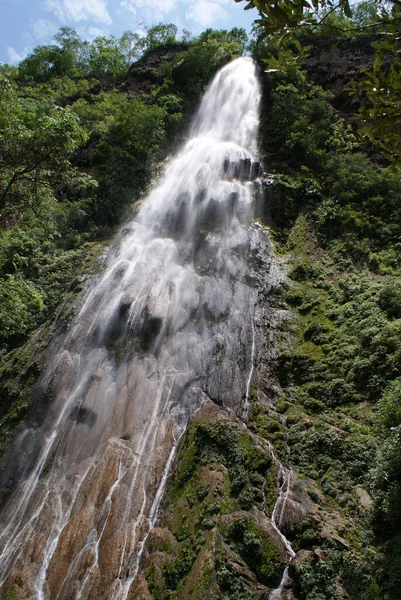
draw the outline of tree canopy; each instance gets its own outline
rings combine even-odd
[[[401,148],[401,102],[400,98],[401,56],[400,34],[401,28],[401,3],[397,0],[368,0],[351,6],[348,0],[247,0],[245,10],[256,9],[259,15],[255,22],[258,40],[267,39],[273,52],[264,57],[271,69],[280,70],[294,60],[294,53],[302,60],[309,38],[327,36],[336,38],[366,35],[375,36],[373,43],[376,57],[371,69],[365,69],[361,81],[350,85],[350,93],[357,94],[365,99],[357,117],[361,125],[359,133],[362,140],[369,140],[379,148],[385,158],[396,168],[400,168]]]

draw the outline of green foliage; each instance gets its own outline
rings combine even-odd
[[[398,555],[393,542],[399,529],[400,485],[400,445],[397,426],[380,441],[363,423],[371,424],[372,414],[364,402],[375,403],[391,381],[395,380],[379,406],[379,414],[389,414],[389,422],[395,419],[396,407],[394,396],[401,370],[401,356],[398,342],[401,332],[399,285],[399,182],[391,171],[373,167],[362,153],[355,151],[355,145],[343,126],[335,128],[334,114],[329,111],[316,140],[325,132],[325,144],[320,155],[303,153],[301,163],[290,145],[300,115],[304,114],[303,102],[310,103],[316,97],[301,76],[288,70],[287,79],[273,75],[272,98],[274,103],[266,115],[267,153],[274,160],[273,146],[277,127],[282,146],[274,150],[281,153],[280,175],[270,211],[273,221],[290,229],[285,250],[293,255],[291,278],[294,284],[286,299],[298,316],[298,330],[294,350],[282,352],[278,373],[288,399],[298,407],[287,408],[288,442],[296,469],[319,482],[326,503],[358,519],[359,509],[353,490],[356,483],[374,487],[376,529],[380,540],[390,540],[385,543],[386,556]],[[381,589],[372,580],[373,575],[382,573],[373,561],[360,572],[356,566],[348,569],[341,556],[335,555],[324,563],[312,560],[296,568],[304,598],[331,597],[335,575],[342,571],[346,588],[353,598],[382,597]],[[379,584],[395,595],[399,574],[397,561],[389,559]],[[291,110],[277,92],[283,84],[294,87],[299,110]],[[327,543],[313,533],[310,544],[305,536],[300,547]],[[353,590],[356,573],[362,583]],[[357,561],[366,565],[367,558],[358,557]],[[363,521],[361,527],[368,531],[369,525]],[[377,278],[368,268],[383,276]]]
[[[218,565],[216,576],[217,582],[223,593],[222,600],[252,600],[252,594],[238,576],[236,569],[230,564],[223,562]]]
[[[217,584],[225,598],[247,598],[246,586],[236,571],[232,572],[232,551],[238,553],[260,580],[275,585],[279,580],[282,569],[279,550],[252,518],[238,519],[238,510],[251,510],[254,506],[270,514],[277,495],[275,469],[268,450],[257,444],[256,436],[245,432],[234,422],[220,417],[216,407],[210,406],[201,410],[189,428],[179,450],[178,465],[168,489],[162,526],[168,527],[180,543],[180,549],[175,559],[163,568],[168,589],[176,589],[180,598],[190,570],[191,581],[194,576],[192,570],[200,559],[200,548],[208,548],[209,560],[214,561]],[[230,552],[218,543],[219,537],[232,548]]]
[[[7,312],[0,335],[3,353],[23,342],[31,331],[54,313],[69,288],[79,289],[76,279],[77,266],[92,258],[93,242],[109,235],[112,227],[121,221],[131,203],[145,190],[151,171],[152,161],[165,157],[167,149],[166,137],[171,139],[184,110],[188,110],[215,70],[241,49],[245,38],[240,29],[229,32],[207,32],[180,57],[192,61],[191,48],[197,44],[198,64],[210,64],[202,73],[190,73],[196,80],[197,90],[177,85],[170,79],[163,89],[163,75],[159,89],[153,95],[132,98],[123,91],[122,80],[130,60],[158,46],[176,42],[177,26],[160,24],[146,29],[144,37],[127,31],[119,38],[98,37],[90,43],[85,41],[71,28],[63,26],[54,37],[54,45],[39,46],[16,68],[3,65],[0,69],[0,220],[3,231],[0,250],[0,284]],[[213,39],[213,57],[201,43]]]
[[[388,556],[398,555],[392,541],[399,530],[400,479],[398,426],[380,441],[371,429],[372,411],[366,401],[375,404],[391,379],[395,379],[378,408],[379,422],[398,422],[396,392],[401,365],[398,339],[400,334],[397,263],[387,263],[388,276],[378,278],[360,266],[371,264],[372,249],[383,251],[397,240],[397,187],[391,173],[373,169],[362,155],[329,151],[322,165],[325,179],[319,177],[319,195],[303,205],[293,204],[294,213],[310,210],[310,218],[299,216],[287,239],[286,251],[293,254],[292,285],[287,297],[298,319],[294,351],[283,351],[278,373],[287,398],[294,405],[286,408],[288,439],[292,460],[297,470],[318,481],[322,496],[313,499],[358,520],[362,512],[354,492],[356,482],[369,488],[374,493],[376,529],[381,542],[390,538],[384,547]],[[340,573],[350,597],[363,600],[369,595],[382,599],[381,589],[390,591],[395,599],[399,574],[397,560],[388,559],[383,573],[380,565],[368,556],[375,557],[372,534],[365,550],[358,556],[356,536],[351,539],[344,530],[343,535],[352,541],[352,561],[341,551],[326,555],[324,561],[312,559],[297,567],[297,575],[304,598],[332,597],[336,577]],[[331,539],[321,539],[311,528],[303,533],[300,548],[311,549],[316,546],[329,546]],[[369,521],[361,519],[360,528],[369,532]],[[331,176],[332,161],[342,166]],[[381,219],[378,205],[385,209],[386,219]],[[374,583],[373,576],[379,577],[380,588]],[[316,178],[316,168],[307,174]],[[328,194],[335,202],[325,203]],[[376,263],[375,270],[382,269],[381,263]]]
[[[166,112],[162,107],[148,105],[138,99],[126,99],[116,111],[113,121],[97,146],[93,156],[93,161],[97,168],[100,189],[98,197],[97,218],[116,221],[128,199],[132,196],[132,188],[138,192],[143,191],[144,185],[147,181],[150,169],[150,159],[159,147],[165,136],[165,124]]]
[[[226,537],[228,542],[248,564],[254,568],[262,582],[274,587],[279,583],[282,570],[280,559],[280,553],[273,541],[264,534],[263,530],[257,527],[252,519],[248,518],[242,518],[231,523],[227,530]]]
[[[332,111],[325,101],[327,97],[319,87],[305,85],[303,90],[301,86],[292,84],[278,83],[272,93],[271,123],[274,124],[275,135],[271,142],[270,154],[275,163],[289,163],[296,168],[302,165],[311,168],[321,168],[324,157],[324,153],[328,148],[330,138],[333,134]]]
[[[221,30],[217,31],[208,29],[200,34],[198,38],[193,40],[187,52],[178,55],[174,62],[166,66],[165,81],[157,95],[163,96],[173,93],[184,99],[187,110],[193,108],[205,88],[205,82],[209,81],[217,70],[226,63],[243,54],[247,38],[245,31],[234,27],[231,31]]]
[[[350,89],[352,93],[358,93],[365,101],[359,111],[358,117],[361,125],[360,134],[362,139],[367,139],[377,145],[382,153],[391,163],[396,170],[400,168],[401,146],[398,132],[401,122],[401,114],[399,101],[401,86],[400,80],[401,68],[399,39],[401,12],[400,6],[395,2],[390,9],[383,8],[378,30],[382,38],[371,44],[375,50],[375,59],[371,69],[364,69],[362,73],[363,77],[357,85],[354,81]]]
[[[373,0],[366,0],[352,6],[352,15],[348,18],[340,8],[334,10],[326,8],[321,11],[320,22],[312,31],[316,34],[323,37],[326,36],[339,38],[342,37],[356,38],[368,35],[378,28],[378,24],[380,20],[378,1]]]
[[[147,36],[146,34],[144,45],[145,48],[153,48],[159,45],[172,44],[177,43],[177,35],[178,29],[176,25],[172,24],[167,24],[159,23],[159,24],[146,28]]]
[[[377,580],[373,580],[368,587],[366,591],[366,600],[382,600],[383,597],[379,586],[376,581]]]
[[[332,597],[333,586],[337,572],[335,566],[331,561],[326,560],[319,563],[315,560],[304,562],[296,566],[296,572],[302,588],[302,595],[305,600],[323,600]]]
[[[401,378],[398,378],[387,386],[381,399],[378,404],[376,425],[381,441],[378,451],[376,464],[373,472],[375,489],[375,525],[378,537],[381,541],[385,541],[385,547],[388,560],[387,568],[388,578],[387,586],[392,598],[396,598],[398,593],[401,580],[400,560],[401,556],[401,513],[400,509],[401,503]]]
[[[61,190],[66,181],[70,187],[76,186],[82,187],[93,182],[71,165],[70,159],[72,152],[86,141],[86,136],[80,127],[74,114],[68,109],[63,109],[44,102],[38,104],[20,99],[8,81],[4,79],[1,84],[0,109],[0,210],[7,208],[15,210],[23,210],[37,205],[56,188]]]
[[[244,9],[256,8],[259,13],[259,18],[256,22],[263,27],[264,31],[268,34],[284,33],[302,26],[304,31],[309,31],[320,25],[324,16],[338,8],[340,8],[342,14],[349,18],[353,16],[348,0],[340,0],[337,3],[332,0],[297,0],[290,2],[283,0],[250,0]],[[236,0],[237,3],[243,0]]]
[[[271,88],[268,106],[263,118],[264,153],[272,168],[279,171],[273,199],[269,208],[273,220],[282,228],[291,226],[302,210],[312,215],[319,241],[331,254],[342,270],[349,269],[351,265],[374,267],[377,272],[392,272],[390,267],[399,265],[399,237],[401,233],[400,194],[399,177],[389,169],[380,169],[372,165],[364,154],[356,151],[356,138],[343,121],[338,119],[328,102],[329,97],[322,89],[307,82],[305,73],[293,64],[287,71],[268,75]]]
[[[253,44],[253,51],[262,59],[271,58],[276,64],[268,70],[283,72],[288,64],[288,46],[301,57],[302,49],[299,40],[305,41],[306,36],[354,37],[374,32],[380,36],[372,45],[375,50],[375,59],[371,69],[363,69],[359,84],[353,83],[350,88],[351,93],[364,99],[357,118],[360,120],[359,140],[363,143],[369,140],[378,146],[383,155],[397,171],[399,167],[401,151],[399,131],[401,116],[399,93],[401,88],[400,78],[401,68],[399,41],[400,25],[400,7],[398,2],[385,3],[380,1],[370,0],[351,6],[348,0],[269,0],[249,0],[245,9],[257,8],[260,17],[256,22],[258,29],[258,38]]]
[[[165,570],[166,584],[169,589],[176,589],[179,582],[190,570],[194,562],[199,551],[200,545],[193,537],[184,542],[179,551],[178,555],[175,559]]]
[[[240,507],[249,508],[248,505],[262,500],[260,488],[264,482],[264,477],[271,464],[271,459],[268,453],[259,449],[247,436],[242,435],[237,427],[229,426],[222,420],[215,423],[198,423],[190,433],[188,441],[189,445],[180,464],[175,480],[172,486],[173,494],[180,495],[182,487],[196,472],[197,463],[204,464],[221,463],[228,468],[230,481],[230,492],[233,497],[238,498]],[[274,490],[276,482],[271,482]]]
[[[399,595],[401,580],[401,536],[398,528],[397,532],[387,544],[387,555],[389,563],[388,566],[389,579],[388,588],[392,598],[396,599]]]
[[[126,68],[126,64],[125,57],[119,46],[119,42],[114,37],[108,38],[102,36],[95,38],[90,47],[89,54],[89,76],[98,79],[105,77],[115,77],[122,76]]]
[[[44,309],[44,304],[42,296],[32,283],[17,279],[9,274],[5,279],[0,281],[0,344],[9,339],[23,337],[25,333],[31,329],[36,323],[38,318],[38,314]]]
[[[401,425],[401,379],[398,378],[387,386],[382,397],[379,402],[377,408],[376,419],[377,426],[380,432],[385,438],[388,436],[389,432]]]
[[[379,305],[381,309],[385,311],[388,317],[397,319],[401,318],[401,281],[395,278],[392,278],[381,288],[379,298]]]
[[[68,77],[77,75],[77,67],[74,53],[72,49],[72,45],[68,48],[60,48],[56,45],[36,47],[31,55],[24,59],[19,66],[19,75],[21,79],[27,82],[37,82],[41,83],[46,82],[55,77]]]

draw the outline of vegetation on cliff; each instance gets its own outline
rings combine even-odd
[[[197,38],[177,42],[175,25],[159,25],[149,28],[143,39],[127,31],[120,39],[99,37],[91,43],[81,40],[74,30],[63,27],[55,37],[54,45],[38,47],[16,67],[0,65],[0,343],[2,395],[0,402],[1,440],[6,444],[15,428],[28,411],[31,388],[41,370],[41,349],[49,339],[45,332],[52,326],[51,337],[61,332],[73,314],[75,297],[85,284],[86,277],[100,268],[101,254],[118,224],[132,211],[132,203],[143,194],[157,165],[184,134],[188,116],[193,111],[200,94],[220,66],[243,53],[246,36],[243,31],[205,31]],[[150,76],[147,88],[138,93],[134,85]],[[127,73],[133,57],[142,56],[133,72]],[[32,347],[24,345],[32,338]]]
[[[401,326],[400,297],[400,186],[395,153],[389,166],[380,154],[375,161],[349,110],[335,110],[331,92],[316,83],[300,63],[307,65],[306,52],[294,60],[292,49],[278,54],[275,42],[268,39],[253,46],[260,59],[268,57],[263,108],[261,143],[264,165],[274,180],[267,180],[263,221],[275,241],[276,251],[288,261],[290,282],[281,297],[282,308],[290,306],[293,316],[282,329],[282,351],[274,370],[283,392],[274,409],[283,419],[277,421],[260,399],[269,395],[268,384],[256,380],[248,428],[264,438],[280,453],[289,444],[289,460],[299,477],[292,484],[290,515],[281,526],[298,554],[290,569],[297,598],[315,600],[349,597],[354,600],[399,598],[400,568],[400,463],[400,340]],[[218,502],[210,524],[214,537],[204,538],[203,512],[189,499],[189,490],[179,477],[185,465],[191,464],[191,491],[197,489],[200,476],[190,430],[183,444],[161,521],[162,530],[155,530],[154,537],[173,533],[171,551],[164,555],[157,590],[154,586],[159,556],[150,538],[143,580],[138,583],[137,598],[145,598],[149,588],[154,598],[239,598],[258,597],[264,584],[256,556],[247,555],[226,555],[224,586],[218,581],[221,553],[216,551],[216,534],[220,544],[233,544],[224,535],[224,523],[235,506]],[[170,565],[176,565],[182,546],[197,538],[198,545],[171,585],[168,575]],[[256,516],[264,505],[258,493],[250,494],[248,506],[236,507]],[[206,462],[230,478],[228,465],[219,454]],[[207,561],[207,582],[197,596],[190,586],[195,581],[202,582],[201,561]],[[278,493],[272,484],[269,508],[264,509],[269,517]],[[254,525],[249,518],[240,525],[251,539]],[[191,529],[180,532],[176,529],[184,523],[189,510]],[[270,486],[278,474],[273,471],[263,475]],[[246,486],[235,493],[236,503],[245,495]]]
[[[296,538],[299,548],[322,547],[325,555],[314,562],[306,556],[308,583],[302,579],[302,567],[298,567],[303,585],[302,598],[334,598],[339,575],[350,598],[381,598],[384,592],[392,598],[399,598],[399,463],[399,394],[401,317],[400,308],[400,190],[398,169],[368,160],[350,124],[330,105],[331,95],[311,82],[295,61],[269,75],[269,101],[265,104],[263,146],[266,164],[273,170],[275,180],[266,219],[273,229],[278,252],[290,253],[290,287],[284,298],[297,316],[292,348],[284,347],[276,372],[284,389],[290,454],[296,470],[315,481],[323,494],[323,505],[341,513],[343,533],[350,544],[340,549],[332,546],[333,541],[321,539],[306,525]]]
[[[264,167],[274,178],[266,184],[262,224],[268,227],[277,251],[288,264],[289,284],[275,300],[283,310],[291,309],[292,317],[282,327],[282,349],[274,370],[280,392],[274,411],[260,399],[269,392],[259,380],[252,390],[248,430],[209,404],[198,414],[182,442],[158,526],[148,539],[143,567],[134,598],[216,598],[242,600],[259,597],[278,585],[288,555],[268,522],[277,496],[277,470],[271,455],[272,447],[283,462],[288,459],[298,475],[293,482],[293,505],[308,508],[283,524],[297,554],[291,572],[297,594],[302,600],[320,600],[347,596],[355,600],[400,598],[401,564],[401,390],[401,285],[400,281],[401,205],[397,141],[386,123],[394,123],[396,115],[378,122],[381,129],[359,130],[351,114],[333,107],[331,92],[314,82],[306,70],[307,55],[299,44],[300,58],[294,57],[293,46],[278,51],[277,40],[260,38],[250,46],[256,57],[268,61],[269,72],[262,75],[264,90],[261,141]],[[97,38],[90,44],[66,27],[57,34],[54,45],[39,47],[17,67],[0,67],[0,311],[1,374],[3,391],[0,406],[2,448],[30,409],[29,393],[41,370],[39,349],[52,322],[52,335],[61,331],[73,313],[73,302],[89,274],[99,268],[99,256],[113,233],[149,184],[151,172],[180,139],[203,89],[219,66],[244,52],[244,31],[206,31],[197,38],[177,39],[174,25],[150,27],[144,39],[127,32],[119,39]],[[393,85],[391,95],[374,95],[372,89],[390,89],[398,68],[393,59],[394,47],[391,43],[368,73],[360,115],[371,122],[399,90]],[[327,15],[325,34],[333,34],[342,18],[361,19],[360,28],[376,22],[376,15],[367,10],[363,16]],[[377,139],[382,153],[374,157],[366,137]],[[268,5],[280,21],[278,6]],[[133,58],[141,59],[128,71]]]

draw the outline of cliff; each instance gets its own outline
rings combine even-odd
[[[250,271],[241,282],[256,296],[254,322],[247,336],[247,349],[237,353],[241,385],[223,395],[214,392],[229,376],[226,339],[218,342],[208,395],[182,435],[168,480],[161,479],[161,465],[175,441],[170,424],[165,427],[167,443],[157,436],[158,453],[150,468],[152,482],[147,489],[154,496],[165,491],[158,514],[149,516],[151,524],[138,553],[138,575],[128,595],[137,600],[164,599],[301,600],[343,598],[366,600],[397,599],[399,568],[395,538],[398,514],[383,475],[388,467],[375,409],[401,375],[399,336],[401,332],[399,230],[400,189],[396,175],[369,160],[356,139],[353,112],[360,100],[349,96],[345,86],[372,62],[370,39],[352,41],[315,40],[304,66],[308,75],[260,75],[264,88],[260,142],[263,172],[244,163],[236,171],[226,164],[225,176],[242,182],[256,178],[256,196],[246,259]],[[23,455],[19,462],[10,463],[6,453],[2,459],[3,501],[35,452],[37,425],[46,418],[55,388],[62,387],[74,368],[73,352],[51,384],[37,383],[40,373],[56,345],[63,321],[71,319],[66,308],[58,308],[53,327],[54,314],[21,348],[6,356],[2,374],[7,383],[2,429],[4,451],[17,431],[23,431],[23,418],[33,426],[31,457]],[[60,555],[50,566],[52,589],[58,590],[69,571],[74,540],[86,538],[95,522],[92,507],[104,501],[106,519],[95,524],[107,540],[97,558],[103,580],[110,587],[125,575],[115,566],[126,532],[111,533],[111,523],[117,523],[125,508],[112,509],[108,491],[130,458],[125,448],[136,422],[127,420],[127,430],[116,442],[122,457],[119,464],[107,454],[88,477],[86,498],[74,507],[75,520],[60,535]],[[157,47],[131,67],[124,81],[128,101],[145,98],[147,107],[158,101],[165,112],[159,115],[172,138],[182,113],[194,106],[193,90],[186,95],[185,64],[186,43]],[[121,150],[115,139],[126,134],[125,103],[120,123],[101,124],[86,158],[110,177],[111,154],[102,142],[113,144],[121,164],[130,164],[134,135]],[[148,347],[160,330],[159,304],[155,300],[141,325],[143,334],[136,348],[144,364]],[[104,349],[117,369],[133,347],[118,344],[121,327],[116,321],[108,332]],[[17,569],[2,588],[3,598],[24,599],[28,594],[29,575]],[[203,219],[195,241],[196,253],[214,229],[224,230],[216,205]],[[78,410],[69,417],[80,427],[96,428],[96,414]],[[164,224],[175,241],[183,227],[186,203],[181,197],[176,230],[167,219]],[[83,282],[76,267],[67,305],[73,306]],[[97,271],[101,242],[88,252],[88,262]],[[103,368],[86,383],[95,398]],[[125,295],[119,315],[120,321],[127,315],[131,291]],[[201,255],[198,266],[201,277],[212,268]],[[174,103],[166,104],[174,72]],[[235,260],[245,252],[241,243],[231,252]],[[101,583],[91,594],[106,593]],[[216,319],[210,311],[206,314],[208,325]],[[120,242],[133,232],[123,229]],[[50,457],[44,476],[53,469]],[[83,337],[77,334],[74,342],[78,347]],[[151,371],[148,380],[152,383],[157,371]],[[167,151],[157,146],[158,158]],[[232,211],[236,211],[236,198],[232,196]],[[186,68],[191,69],[193,53]]]

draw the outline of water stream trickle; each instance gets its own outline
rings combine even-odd
[[[242,414],[242,420],[245,424],[248,419],[248,416],[250,404],[249,400],[250,398],[250,394],[253,375],[254,371],[255,353],[256,349],[255,334],[255,329],[254,322],[252,319],[252,328],[251,347],[250,368],[246,386],[244,406]]]
[[[286,548],[289,558],[290,563],[295,558],[296,554],[290,542],[281,530],[283,517],[288,497],[289,497],[291,481],[291,470],[285,466],[277,457],[272,446],[269,442],[268,444],[271,456],[276,467],[279,487],[279,492],[275,503],[273,509],[271,517],[271,522],[279,537]],[[268,600],[280,600],[284,589],[289,579],[289,568],[287,564],[285,568],[278,588],[271,591]]]
[[[203,98],[188,141],[176,157],[169,161],[158,184],[142,204],[136,219],[126,227],[109,255],[103,275],[86,290],[79,312],[43,379],[42,388],[53,398],[39,435],[33,430],[24,431],[16,442],[14,459],[17,464],[22,435],[33,446],[31,465],[0,515],[0,593],[3,598],[17,576],[24,582],[24,598],[71,600],[127,600],[135,578],[147,535],[154,524],[175,452],[188,420],[208,397],[242,415],[244,392],[248,402],[254,362],[254,308],[257,294],[247,280],[252,215],[253,181],[258,175],[257,139],[260,90],[254,63],[248,58],[241,58],[224,67],[216,76]]]

